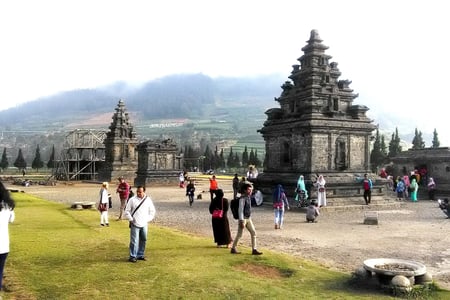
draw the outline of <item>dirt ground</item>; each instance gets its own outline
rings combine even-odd
[[[253,208],[252,217],[258,234],[258,249],[263,252],[268,250],[282,252],[317,262],[331,269],[350,272],[363,265],[364,260],[374,258],[397,258],[417,261],[423,263],[436,282],[442,287],[450,289],[450,220],[446,218],[435,201],[423,200],[416,203],[407,202],[403,207],[392,210],[378,210],[379,225],[363,225],[365,209],[340,212],[322,212],[317,223],[305,223],[305,214],[296,208],[286,212],[283,230],[274,230],[273,211],[269,204]],[[170,227],[196,234],[212,238],[211,219],[208,209],[210,198],[206,182],[198,182],[196,194],[202,193],[202,200],[195,200],[193,207],[189,207],[184,190],[176,186],[152,186],[147,188],[147,193],[154,201],[157,211],[156,224]],[[77,201],[88,202],[97,201],[100,185],[76,182],[69,184],[59,183],[55,186],[32,186],[28,187],[8,186],[49,200],[70,204]],[[111,220],[116,218],[118,211],[118,197],[115,193],[116,185],[112,184],[110,190],[113,196],[114,206],[110,214]],[[219,182],[219,187],[223,189],[226,197],[232,198],[231,182]],[[244,246],[250,247],[249,233],[245,232],[240,244]],[[237,223],[229,213],[232,235],[236,233]],[[114,226],[114,221],[109,222]]]

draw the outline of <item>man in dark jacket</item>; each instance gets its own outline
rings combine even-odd
[[[239,200],[239,207],[238,211],[239,219],[239,223],[237,233],[232,245],[231,252],[233,254],[241,254],[237,251],[236,247],[243,233],[243,229],[247,228],[251,235],[252,251],[252,255],[261,255],[262,253],[257,250],[256,237],[256,233],[251,217],[251,198],[253,187],[250,182],[245,182],[242,186],[242,192],[241,196]]]

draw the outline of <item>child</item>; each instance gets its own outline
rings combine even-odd
[[[317,222],[317,219],[320,214],[318,204],[317,202],[313,200],[307,208],[306,213],[306,220],[309,224],[309,222],[313,222],[313,223]]]

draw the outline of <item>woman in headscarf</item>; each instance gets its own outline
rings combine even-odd
[[[295,200],[297,203],[297,207],[303,206],[307,206],[306,205],[305,201],[308,199],[308,194],[305,186],[304,177],[303,175],[300,175],[298,179],[297,184],[295,191],[296,193]]]
[[[288,201],[284,190],[281,184],[278,184],[274,190],[273,195],[274,220],[275,224],[275,229],[282,229],[283,225],[284,218],[285,206],[288,210],[290,209]]]
[[[323,176],[324,175],[319,175],[318,179],[315,184],[315,185],[317,189],[317,198],[318,206],[321,207],[326,206],[326,190],[325,188],[326,182]]]
[[[226,246],[230,249],[232,241],[229,221],[227,215],[229,208],[229,202],[227,198],[224,198],[224,193],[222,189],[218,189],[215,191],[215,195],[216,195],[210,203],[209,207],[209,211],[212,216],[214,210],[222,210],[222,217],[212,217],[212,227],[213,231],[214,241],[217,245],[217,247]]]
[[[436,186],[434,179],[431,177],[430,177],[427,185],[429,198],[430,200],[434,200],[435,196],[435,192]]]
[[[410,193],[411,199],[413,202],[417,202],[417,194],[419,186],[415,178],[414,177],[411,181],[410,186]]]

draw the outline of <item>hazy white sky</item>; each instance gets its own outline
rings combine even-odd
[[[445,139],[445,121],[449,113],[441,107],[449,101],[446,87],[448,83],[450,40],[447,1],[383,0],[374,1],[346,0],[309,1],[297,0],[157,0],[153,1],[141,0],[9,0],[0,2],[0,110],[44,96],[71,89],[96,87],[120,80],[142,82],[174,73],[202,73],[212,76],[237,76],[276,73],[286,74],[286,80],[300,56],[312,29],[317,29],[325,45],[330,47],[327,52],[337,62],[342,73],[341,79],[349,79],[353,82],[351,86],[359,95],[354,104],[379,103],[368,107],[373,111],[393,111],[410,119],[412,128],[417,126],[423,131],[438,130],[441,140]]]

